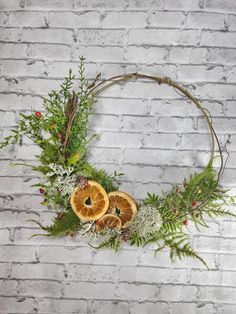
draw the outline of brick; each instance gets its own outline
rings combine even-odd
[[[20,41],[21,36],[20,29],[18,28],[13,28],[10,27],[6,28],[0,28],[0,40],[4,42],[15,42]]]
[[[60,262],[69,263],[91,263],[93,260],[93,251],[91,248],[75,247],[54,247],[53,249],[49,246],[42,246],[44,247],[40,247],[39,254],[39,258],[41,262],[54,262],[54,263],[58,262],[58,256],[60,256]]]
[[[98,114],[100,115],[95,115],[93,116],[91,121],[94,122],[93,125],[93,130],[100,131],[100,130],[109,131],[115,131],[119,130],[121,126],[121,122],[120,117],[113,115],[108,115]]]
[[[21,12],[14,12],[10,13],[8,22],[9,26],[20,27],[45,27],[46,25],[46,20],[47,16],[45,13],[37,12],[25,12],[19,11]]]
[[[63,45],[53,45],[47,44],[41,43],[43,44],[39,44],[35,43],[37,44],[29,44],[28,57],[34,59],[53,60],[57,61],[59,60],[63,61],[70,60],[70,56],[71,48]]]
[[[222,221],[221,224],[220,230],[222,235],[225,237],[235,237],[236,231],[236,224],[232,223],[232,221]]]
[[[186,18],[185,14],[181,12],[159,11],[153,11],[150,16],[149,19],[149,24],[148,22],[149,27],[164,27],[177,28],[181,28],[184,24],[184,22]]]
[[[95,30],[91,29],[87,30],[80,29],[77,33],[77,37],[79,44],[96,46],[94,45],[105,46],[123,46],[125,42],[126,38],[126,35],[124,30],[104,30],[98,29]]]
[[[28,221],[30,219],[37,219],[38,217],[38,215],[31,213],[26,213],[20,212],[20,213],[8,211],[3,211],[5,212],[0,212],[0,228],[4,227],[8,227],[27,226],[31,225],[33,224]]]
[[[167,303],[162,302],[158,301],[159,302],[153,303],[149,302],[141,303],[132,302],[132,304],[130,310],[130,314],[142,314],[146,312],[150,314],[155,314],[159,312],[163,314],[169,314],[169,307]]]
[[[98,46],[97,45],[95,49],[93,46],[85,46],[79,45],[77,49],[73,51],[73,57],[72,55],[73,60],[78,61],[80,56],[82,55],[86,56],[87,60],[92,60],[95,62],[123,62],[124,60],[124,48],[122,47],[111,47],[105,46],[107,47]],[[96,48],[96,54],[93,53]],[[109,64],[109,67],[111,67],[111,64]],[[111,74],[114,75],[114,72]]]
[[[46,68],[45,64],[42,62],[30,62],[14,60],[5,60],[3,64],[1,66],[1,73],[2,75],[11,76],[38,76],[45,76]]]
[[[229,270],[235,270],[236,268],[236,255],[229,254],[231,253],[229,252],[226,254],[222,254],[220,257],[220,269]]]
[[[134,29],[136,30],[131,30],[129,34],[129,43],[133,44],[160,45],[169,45],[170,41],[173,45],[196,45],[199,39],[199,36],[198,31],[194,30],[176,30],[166,29],[165,32],[165,36],[163,36],[163,30],[157,29],[142,29],[144,30]]]
[[[2,295],[7,296],[16,295],[18,288],[18,282],[14,280],[0,280],[0,290],[2,294]]]
[[[1,57],[4,58],[13,58],[11,59],[18,58],[23,58],[26,56],[27,46],[26,44],[16,43],[1,43],[0,45],[1,53]]]
[[[222,281],[222,274],[220,271],[202,270],[197,270],[193,269],[191,272],[190,278],[190,282],[191,284],[202,285],[215,285],[220,286]]]
[[[157,125],[156,123],[156,119],[152,117],[136,117],[124,116],[122,119],[122,130],[127,131],[148,131],[155,130]]]
[[[19,284],[18,289],[20,293],[21,296],[31,296],[35,294],[35,291],[37,291],[37,296],[40,297],[60,297],[61,295],[61,284],[55,281],[43,280],[45,281],[39,280],[25,280],[23,281],[19,281]]]
[[[152,300],[156,300],[157,297],[159,297],[159,287],[156,285],[147,285],[145,284],[139,285],[124,283],[120,283],[117,290],[117,295],[120,300],[133,300],[138,301],[147,300],[151,301]]]
[[[197,296],[196,297],[197,291],[197,287],[193,286],[173,285],[167,284],[169,285],[165,285],[161,286],[160,294],[160,298],[163,300],[180,301],[186,299],[189,301],[193,301],[196,300]]]
[[[11,278],[18,279],[37,279],[58,280],[62,280],[65,278],[63,265],[53,264],[30,264],[26,263],[22,264],[15,263],[12,265],[11,274]]]
[[[158,122],[158,130],[160,131],[178,133],[186,132],[190,131],[190,132],[194,131],[193,124],[193,120],[190,118],[160,118]]]
[[[17,246],[10,245],[6,246],[1,246],[0,249],[1,254],[0,257],[0,261],[3,262],[8,262],[15,261],[17,255],[17,261],[20,262],[36,262],[37,258],[36,257],[37,247],[21,246]]]
[[[132,165],[124,165],[123,167],[122,165],[122,170],[125,174],[125,175],[121,177],[124,181],[127,177],[127,179],[132,181],[135,182],[155,182],[160,178],[162,171],[162,169],[158,167],[141,166],[143,167]]]
[[[95,314],[102,314],[107,313],[118,314],[122,313],[123,314],[129,314],[129,308],[128,303],[124,302],[114,301],[93,301],[91,307],[92,313]]]
[[[67,276],[67,279],[79,281],[86,281],[84,282],[91,281],[100,281],[113,282],[117,280],[118,278],[118,271],[117,267],[113,266],[95,265],[75,265],[73,264],[68,267],[66,272]]]
[[[223,305],[219,305],[217,310],[218,312],[218,314],[234,314],[235,312],[235,305],[233,304],[228,304],[230,305],[224,304]]]
[[[126,56],[126,60],[128,61],[135,62],[150,64],[152,64],[156,62],[161,62],[165,61],[168,52],[166,48],[158,47],[141,47],[131,46],[127,48]]]
[[[73,34],[71,30],[65,29],[62,30],[58,29],[24,29],[22,35],[22,41],[25,42],[40,42],[66,44],[71,44],[73,41]]]
[[[0,296],[0,305],[1,311],[4,311],[4,313],[9,313],[19,314],[19,312],[26,312],[28,311],[33,312],[35,308],[36,304],[35,300],[34,298],[30,298],[20,297],[21,296],[15,297],[11,296],[7,297]]]
[[[221,29],[225,29],[225,18],[223,14],[210,13],[206,12],[189,12],[187,16],[186,26],[192,28],[196,28],[198,29],[199,27],[205,29],[217,29],[217,30]]]
[[[217,303],[226,303],[230,302],[235,303],[236,297],[236,290],[235,288],[219,287],[200,287],[199,290],[199,301],[205,301],[209,300],[214,301]]]
[[[122,0],[118,2],[115,0],[110,0],[109,3],[105,0],[88,1],[86,0],[75,0],[75,7],[76,9],[87,8],[92,8],[107,9],[105,8],[112,9],[122,9],[125,5],[126,4],[125,0]]]
[[[208,51],[206,48],[196,47],[171,47],[168,60],[171,62],[176,63],[182,63],[187,64],[185,63],[196,64],[201,64],[206,61],[206,57],[208,53]]]
[[[92,148],[90,151],[89,155],[88,153],[88,160],[93,163],[95,162],[98,163],[110,163],[119,164],[119,163],[121,159],[121,149],[117,148],[106,148],[108,149],[102,148]]]
[[[149,148],[176,148],[177,145],[180,140],[178,136],[175,134],[154,133],[153,133],[146,133],[143,141],[144,145],[145,146]]]
[[[120,270],[120,281],[127,281],[133,283],[154,283],[158,284],[163,283],[168,283],[172,284],[177,283],[181,283],[185,284],[189,279],[189,272],[185,270],[169,269],[163,269],[151,267],[135,267],[137,268],[129,267],[121,267]]]
[[[141,9],[139,10],[146,9],[152,9],[154,8],[159,9],[163,8],[163,1],[161,0],[154,0],[156,1],[150,0],[129,0],[127,3],[127,7],[130,8]]]
[[[110,300],[114,299],[116,295],[115,286],[114,284],[110,283],[103,283],[95,282],[97,283],[83,282],[76,282],[70,281],[72,282],[67,282],[64,287],[64,294],[69,295],[72,297],[80,299],[92,300],[97,299],[103,299],[104,295],[106,295],[106,300]]]
[[[133,265],[133,266],[137,264],[137,256],[136,251],[127,250],[123,250],[119,251],[116,255],[113,251],[108,250],[105,250],[101,251],[95,251],[94,262],[94,264],[113,265]]]
[[[97,12],[91,11],[93,12],[53,12],[49,13],[49,23],[50,27],[69,28],[99,28],[100,26],[100,14]]]
[[[60,299],[46,298],[45,297],[38,300],[37,301],[37,308],[40,313],[60,313],[62,314],[67,313],[68,309],[70,311],[69,313],[87,314],[88,310],[87,301],[83,300],[77,300],[79,299],[72,300],[64,298]]]
[[[194,65],[189,66],[185,66],[181,65],[180,70],[179,76],[179,80],[183,82],[198,82],[196,81],[202,82],[206,81],[208,82],[212,82],[216,81],[217,82],[221,81],[225,82],[225,71],[223,67],[219,66],[192,66]]]
[[[180,303],[172,303],[173,309],[172,314],[177,314],[185,312],[185,311],[192,314],[204,314],[206,313],[211,314],[215,314],[215,310],[214,305],[210,304],[200,303],[196,304],[192,303],[186,303],[182,302]]]
[[[200,5],[198,1],[191,0],[186,2],[187,1],[181,0],[164,0],[164,9],[172,10],[179,9],[177,10],[182,9],[189,10],[200,9]]]
[[[234,15],[229,15],[228,20],[229,30],[232,31],[236,31],[236,16]]]
[[[73,1],[71,0],[69,0],[64,3],[59,0],[44,0],[43,2],[39,0],[25,0],[25,4],[24,5],[26,10],[43,10],[54,9],[61,10],[72,9],[73,7]]]
[[[6,278],[10,277],[10,263],[0,263],[0,278]],[[0,303],[1,305],[1,300]]]
[[[141,135],[138,133],[112,132],[104,132],[94,141],[93,141],[92,145],[98,147],[103,147],[108,145],[110,147],[140,147],[141,145]]]
[[[147,16],[145,12],[136,12],[138,11],[130,12],[125,11],[117,12],[113,12],[106,12],[102,20],[102,28],[117,28],[118,25],[120,29],[121,28],[132,28],[139,27],[137,28],[145,27],[147,23],[146,20]]]
[[[8,18],[7,14],[3,12],[0,12],[0,26],[2,26],[6,25]]]
[[[213,10],[227,11],[231,12],[235,10],[236,8],[236,3],[230,0],[226,0],[220,1],[222,0],[206,0],[204,4],[204,8],[205,8],[209,10]]]
[[[2,0],[0,4],[0,10],[10,10],[14,9],[12,10],[20,9],[21,7],[21,1],[19,0]]]
[[[202,31],[201,40],[201,45],[211,46],[220,47],[235,47],[236,45],[235,33],[219,32],[215,31],[217,32],[208,31],[206,30],[207,31]]]
[[[224,271],[222,274],[222,285],[230,286],[235,287],[236,283],[236,273],[231,271],[232,272],[228,272]]]
[[[234,49],[228,48],[221,48],[212,47],[208,48],[209,51],[208,58],[207,58],[209,62],[214,63],[233,64],[234,66],[236,59],[236,57],[234,53]]]

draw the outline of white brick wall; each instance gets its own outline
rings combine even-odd
[[[184,84],[200,99],[203,105],[211,111],[222,143],[231,135],[228,149],[231,153],[222,183],[230,189],[236,190],[236,112],[235,108],[236,58],[236,0],[38,0],[0,0],[0,136],[7,136],[9,128],[14,125],[20,111],[41,110],[41,96],[58,87],[69,68],[76,70],[81,53],[87,58],[87,77],[92,78],[101,70],[103,78],[131,71],[137,71],[169,77]],[[16,159],[33,161],[37,148],[24,139],[22,147],[11,147],[0,153],[0,314],[23,314],[29,313],[90,314],[236,314],[236,220],[223,219],[211,224],[211,229],[205,230],[200,234],[193,230],[193,243],[212,269],[208,271],[197,261],[185,260],[171,263],[166,252],[160,253],[155,260],[152,248],[136,249],[125,246],[118,255],[110,251],[95,251],[79,239],[51,239],[39,238],[27,239],[36,231],[34,225],[26,220],[39,219],[43,222],[49,222],[51,215],[40,203],[41,199],[36,189],[30,187],[36,180],[36,176],[27,169],[8,168],[8,162]],[[178,182],[204,164],[209,150],[209,141],[205,124],[198,111],[167,87],[139,81],[113,87],[101,95],[97,103],[96,112],[91,125],[100,135],[91,148],[90,160],[109,171],[116,170],[127,173],[121,180],[122,187],[138,198],[144,197],[147,191],[160,192],[169,188],[171,183]]]

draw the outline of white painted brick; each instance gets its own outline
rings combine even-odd
[[[182,303],[172,303],[173,308],[172,313],[173,314],[185,313],[185,312],[193,314],[206,314],[204,313],[211,314],[215,314],[215,312],[214,305],[210,304],[200,303],[196,304],[192,303],[186,303],[180,302]]]
[[[61,285],[59,282],[46,280],[26,280],[22,281],[19,281],[19,285],[17,288],[22,296],[26,295],[27,296],[31,296],[35,294],[35,291],[37,291],[37,295],[40,297],[60,297],[61,295]]]
[[[91,305],[92,313],[95,314],[103,314],[107,313],[118,314],[123,313],[121,314],[126,314],[130,313],[129,310],[129,306],[127,302],[123,302],[115,301],[114,302],[108,301],[93,301]]]
[[[100,26],[100,14],[97,12],[51,12],[53,13],[49,13],[49,23],[50,27],[69,28],[99,28]]]
[[[52,247],[48,246],[44,246],[39,248],[39,256],[40,262],[44,262],[57,263],[58,261],[58,256],[60,256],[60,262],[63,263],[79,263],[77,264],[84,263],[91,263],[93,260],[93,250],[89,248],[77,247],[79,248],[73,247],[54,247],[52,250]]]
[[[145,12],[138,12],[134,11],[134,12],[121,11],[119,12],[107,12],[103,15],[105,15],[102,19],[102,27],[105,28],[117,28],[119,25],[119,28],[134,28],[136,27],[141,28],[146,26],[147,22],[146,23],[147,15]]]
[[[158,121],[158,130],[163,132],[164,131],[176,133],[179,132],[183,132],[194,131],[193,124],[193,120],[190,118],[160,118]]]
[[[9,26],[20,27],[45,27],[46,25],[46,20],[47,16],[45,13],[37,12],[25,12],[19,11],[21,12],[13,12],[9,14],[9,20],[8,22]]]
[[[225,16],[222,14],[211,13],[201,12],[189,12],[187,19],[186,26],[192,28],[196,28],[198,29],[199,27],[205,29],[225,29]]]
[[[38,217],[38,215],[32,213],[20,212],[20,213],[8,211],[3,211],[5,212],[0,212],[0,226],[1,228],[6,227],[28,226],[33,225],[27,220],[33,219],[37,219]]]
[[[201,64],[201,63],[206,61],[206,57],[208,52],[206,48],[196,47],[171,47],[170,49],[168,61],[175,63],[180,63],[187,64],[185,63],[196,64]]]
[[[122,250],[117,253],[114,252],[109,250],[102,250],[100,251],[95,251],[94,262],[94,264],[114,265],[131,265],[133,266],[137,264],[137,256],[136,251],[126,250]]]
[[[10,237],[9,230],[7,229],[2,229],[4,230],[0,230],[0,243],[5,244],[10,242]],[[4,226],[5,228],[5,225]]]
[[[92,300],[97,299],[103,299],[105,294],[107,300],[111,300],[115,298],[116,294],[116,292],[115,285],[111,283],[103,283],[95,282],[97,283],[83,282],[76,282],[70,281],[72,282],[67,282],[64,287],[64,295],[80,299]]]
[[[29,47],[28,52],[28,57],[30,58],[48,60],[61,60],[63,61],[70,60],[70,56],[71,48],[67,46],[61,45],[53,45],[47,44],[41,43],[43,44],[38,44],[34,43],[36,44],[29,44],[28,47]]]
[[[67,279],[79,281],[100,281],[113,282],[117,280],[119,272],[118,273],[118,268],[114,266],[94,265],[73,265],[75,264],[68,266],[66,272],[67,275]]]
[[[147,285],[145,284],[139,285],[124,283],[120,283],[117,290],[117,295],[119,299],[124,300],[144,300],[152,301],[157,299],[159,296],[159,287],[156,285]]]
[[[67,44],[71,44],[73,41],[73,35],[72,30],[64,29],[63,30],[59,29],[24,29],[22,35],[22,41],[25,42],[43,42],[52,43]]]
[[[110,0],[109,3],[105,0],[96,0],[92,1],[82,0],[75,0],[75,7],[76,9],[87,8],[108,9],[122,9],[126,3],[125,4],[125,0],[118,1],[114,0]]]
[[[65,277],[64,272],[64,268],[62,265],[54,264],[31,264],[25,263],[15,264],[15,262],[12,266],[11,274],[11,278],[16,279],[38,279],[59,280],[63,280]]]
[[[159,9],[163,8],[163,1],[161,0],[154,0],[156,1],[150,0],[130,0],[126,3],[128,9],[129,8],[135,8],[136,10],[151,9]]]
[[[8,278],[10,275],[10,263],[0,263],[0,278]]]
[[[70,313],[87,314],[88,312],[87,301],[83,300],[73,299],[75,300],[63,298],[62,299],[46,298],[45,297],[38,300],[37,301],[37,308],[40,313],[58,313],[62,314],[66,313]]]
[[[130,314],[142,314],[146,312],[146,313],[153,314],[159,313],[164,314],[170,314],[168,304],[163,302],[158,301],[155,303],[148,302],[140,303],[135,303],[137,302],[132,303],[131,309],[130,310]]]
[[[193,270],[195,269],[191,270],[190,281],[191,284],[202,285],[206,285],[204,284],[211,285],[221,285],[222,279],[222,274],[220,271],[204,270]]]
[[[161,62],[165,61],[166,58],[168,53],[166,48],[158,47],[143,47],[137,46],[139,47],[133,46],[131,46],[127,48],[126,56],[126,60],[132,62],[137,62],[141,63],[152,64],[156,62]]]
[[[32,61],[30,62],[15,60],[4,60],[4,61],[1,65],[1,71],[0,73],[5,76],[46,76],[46,67],[44,63],[42,62],[36,62]]]
[[[224,11],[228,12],[226,11],[233,12],[231,11],[236,9],[236,7],[235,2],[230,0],[206,0],[204,4],[204,7],[209,10],[219,10],[224,12]]]
[[[9,10],[13,9],[16,10],[21,8],[21,1],[19,0],[2,0],[0,4],[0,10]]]
[[[24,313],[25,312],[30,312],[34,311],[35,307],[36,307],[36,303],[34,298],[16,297],[6,297],[0,296],[0,305],[1,311],[5,311],[2,313],[10,313],[19,314],[20,312]]]
[[[54,9],[61,10],[72,9],[73,7],[73,1],[71,0],[66,1],[65,3],[60,1],[61,0],[44,0],[43,2],[39,0],[25,0],[25,9],[32,10],[45,10]]]
[[[222,254],[220,257],[220,265],[221,269],[230,270],[235,270],[236,268],[236,255],[231,255],[229,251],[228,254]]]
[[[116,131],[120,129],[121,125],[120,117],[112,115],[104,115],[98,114],[100,115],[94,115],[91,120],[92,128],[97,131],[102,131],[100,130],[109,131]]]
[[[6,42],[15,42],[20,41],[21,35],[20,29],[18,28],[12,28],[8,27],[10,28],[5,28],[3,32],[3,28],[0,29],[0,40]]]
[[[122,130],[127,131],[139,131],[137,130],[144,131],[148,131],[155,130],[157,126],[157,119],[156,119],[152,117],[138,117],[128,116],[124,116],[122,119],[122,127],[121,125]]]
[[[236,16],[234,15],[230,15],[228,19],[229,28],[231,31],[235,31],[236,29]]]
[[[181,0],[164,0],[164,9],[174,10],[177,9],[189,10],[200,9],[200,6],[198,1],[192,0],[187,1]]]
[[[180,301],[186,299],[189,301],[193,301],[196,300],[197,296],[197,287],[193,286],[174,285],[170,285],[169,284],[161,286],[160,294],[160,298],[163,300]]]
[[[7,246],[1,246],[0,249],[0,261],[5,262],[15,262],[16,260],[16,255],[17,257],[17,261],[20,262],[36,262],[37,258],[36,257],[37,248],[36,247],[24,246],[16,246],[11,245]]]
[[[7,14],[3,12],[0,12],[0,26],[4,26],[7,22],[8,18]]]
[[[124,165],[121,170],[123,171],[125,175],[121,177],[123,180],[127,179],[136,182],[155,182],[160,178],[162,171],[162,169],[157,167],[153,167],[145,166],[142,167],[133,165]]]
[[[218,303],[227,303],[229,302],[236,303],[236,290],[235,288],[219,287],[200,287],[199,290],[199,300],[202,301],[210,301],[208,300],[214,301]]]
[[[208,48],[209,52],[208,57],[209,62],[214,63],[233,64],[234,66],[236,59],[236,57],[234,53],[234,49],[217,48],[213,47],[212,48]]]
[[[235,306],[234,304],[226,305],[228,304],[224,304],[220,306],[218,306],[218,314],[234,314],[235,312]]]
[[[224,83],[225,77],[225,71],[223,67],[219,66],[192,66],[194,65],[189,66],[185,66],[181,65],[180,68],[179,76],[179,80],[183,82],[203,82],[205,81],[210,82],[208,81],[214,82],[214,81],[218,82],[223,81]]]
[[[157,29],[142,29],[144,30],[134,29],[136,30],[131,30],[129,34],[129,42],[132,44],[138,44],[163,45],[167,45],[171,42],[172,45],[196,45],[199,39],[199,35],[198,31],[194,30],[174,30],[166,29],[165,32],[165,36],[163,36],[163,30]]]
[[[222,284],[228,286],[234,286],[235,288],[236,282],[236,273],[231,271],[232,272],[228,272],[224,271],[222,274]]]
[[[236,233],[236,224],[231,222],[232,221],[225,221],[221,222],[221,229],[220,227],[221,233],[222,235],[228,237],[235,237]]]
[[[82,55],[86,56],[87,60],[93,60],[93,62],[123,62],[124,60],[124,48],[122,47],[109,47],[105,46],[105,47],[100,46],[96,46],[96,49],[92,46],[85,46],[79,45],[76,50],[73,51],[73,55],[72,56],[73,60],[77,61],[78,62],[80,56]],[[109,64],[109,68],[111,68],[111,64]],[[94,54],[95,49],[96,50],[96,54]],[[114,70],[112,74],[113,76],[114,74]]]
[[[99,29],[93,30],[95,29],[90,29],[86,30],[80,29],[77,33],[77,37],[79,45],[80,44],[86,45],[90,45],[113,46],[123,46],[123,43],[124,45],[126,39],[126,35],[124,30],[103,30]]]
[[[222,32],[214,32],[206,30],[205,32],[203,29],[201,36],[201,45],[211,46],[222,47],[235,47],[236,45],[236,41],[235,37],[236,37],[234,33]]]
[[[160,12],[156,11],[153,11],[151,14],[150,18],[149,16],[149,27],[163,27],[180,28],[182,27],[186,18],[185,14],[182,12],[172,12],[164,11]]]
[[[97,139],[92,142],[92,145],[98,147],[106,147],[108,142],[110,147],[136,147],[136,148],[141,146],[141,135],[138,133],[129,133],[121,132],[117,133],[113,132],[104,132],[100,134],[99,134],[97,138]]]
[[[121,149],[117,148],[92,148],[88,154],[88,160],[93,163],[112,163],[117,164],[120,162],[121,158]]]
[[[146,134],[145,134],[143,142],[145,147],[152,148],[176,148],[177,145],[180,140],[178,136],[176,134],[152,133],[148,133]]]

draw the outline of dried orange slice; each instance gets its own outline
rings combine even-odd
[[[137,206],[135,200],[128,194],[124,192],[119,191],[115,191],[113,192],[108,193],[109,199],[109,206],[108,213],[116,215],[121,218],[122,224],[122,228],[127,228],[134,217],[137,211]]]
[[[105,228],[114,229],[120,230],[122,225],[122,221],[121,220],[118,216],[111,214],[106,214],[98,220],[96,222],[96,226],[95,230],[98,232],[102,232]]]
[[[103,216],[106,212],[108,208],[109,204],[109,199],[107,194],[103,187],[98,183],[94,181],[88,181],[87,185],[82,188],[77,187],[72,194],[70,201],[72,208],[75,213],[83,222],[96,220]]]

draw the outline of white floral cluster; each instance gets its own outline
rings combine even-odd
[[[73,174],[74,168],[72,167],[64,168],[63,166],[56,164],[49,164],[49,166],[52,171],[48,173],[47,174],[48,177],[56,176],[56,178],[53,184],[54,187],[59,190],[62,195],[65,196],[70,196],[72,193],[74,189],[76,184],[76,180],[77,176]]]
[[[135,217],[135,218],[130,227],[132,233],[136,233],[139,237],[147,237],[159,230],[162,224],[162,220],[161,216],[156,207],[153,207],[149,205],[141,205],[139,209]]]

